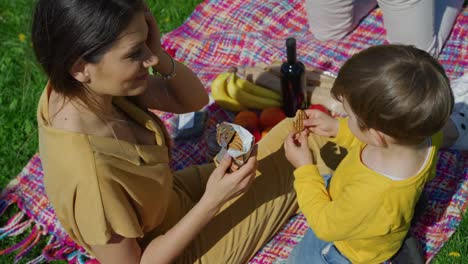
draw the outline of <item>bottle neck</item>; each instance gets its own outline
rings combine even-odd
[[[293,64],[297,62],[296,58],[297,54],[296,53],[296,40],[293,38],[288,38],[286,41],[287,60],[288,65],[289,64]]]
[[[296,49],[294,48],[295,49],[291,48],[290,48],[288,49],[287,50],[287,63],[289,64],[293,64],[297,62],[296,53]]]

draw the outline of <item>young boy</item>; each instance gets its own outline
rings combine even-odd
[[[308,118],[304,123],[308,130],[298,133],[291,133],[284,144],[286,157],[296,169],[294,186],[300,208],[311,227],[289,257],[288,263],[381,263],[391,258],[399,249],[409,229],[415,206],[425,185],[434,175],[438,149],[443,141],[441,130],[449,119],[454,103],[454,99],[448,78],[439,63],[427,53],[411,46],[395,45],[383,45],[369,48],[353,56],[341,67],[331,92],[334,97],[343,103],[348,118],[338,120],[315,110],[306,111]],[[330,140],[347,149],[348,153],[334,172],[328,186],[314,164],[315,159],[308,146],[307,136],[309,131],[322,136],[331,137]]]

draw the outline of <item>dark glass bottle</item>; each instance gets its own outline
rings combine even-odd
[[[281,65],[281,80],[283,103],[283,109],[287,117],[294,117],[297,110],[304,107],[304,99],[305,77],[305,68],[304,64],[297,60],[296,49],[296,40],[293,38],[288,38],[286,41],[287,59],[288,60]]]

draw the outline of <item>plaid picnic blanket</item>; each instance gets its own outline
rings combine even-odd
[[[285,59],[284,40],[292,35],[297,39],[298,57],[305,65],[336,74],[340,66],[353,54],[369,46],[385,43],[385,31],[380,10],[376,9],[367,16],[353,32],[340,41],[318,42],[308,30],[303,0],[272,0],[266,1],[244,0],[208,0],[199,5],[183,25],[163,37],[163,45],[173,56],[187,65],[199,76],[208,91],[210,83],[216,75],[232,66],[249,66],[281,60]],[[16,178],[4,189],[0,197],[0,215],[11,205],[15,204],[21,209],[6,223],[1,223],[0,239],[21,234],[27,230],[31,231],[24,240],[8,249],[1,250],[0,255],[17,250],[17,259],[21,258],[35,246],[41,237],[49,237],[42,254],[29,263],[39,263],[52,260],[64,259],[71,263],[98,263],[92,259],[66,235],[56,218],[53,210],[47,200],[42,181],[43,173],[39,156],[35,155]],[[426,187],[425,192],[429,199],[429,208],[412,229],[424,248],[427,260],[431,260],[457,228],[467,207],[468,189],[468,154],[455,151],[440,151],[436,178]],[[195,140],[175,141],[172,154],[173,160],[171,166],[175,169],[180,169],[193,164],[200,164],[212,161],[212,154],[209,150],[216,124],[222,121],[231,121],[234,116],[232,112],[225,111],[215,104],[210,104],[205,110],[208,116],[204,134]],[[468,62],[468,10],[466,7],[458,18],[454,28],[439,59],[451,79],[461,76],[466,69]],[[292,248],[301,238],[308,226],[302,214],[300,214],[295,217],[260,251],[251,259],[250,263],[284,263]],[[157,112],[166,124],[170,133],[174,132],[175,114]]]

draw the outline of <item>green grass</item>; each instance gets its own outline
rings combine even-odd
[[[32,155],[37,152],[36,109],[37,101],[46,82],[45,77],[35,62],[31,46],[30,33],[30,19],[32,11],[33,0],[0,0],[0,158],[0,187],[4,187],[23,167]],[[170,31],[181,25],[201,0],[179,0],[163,1],[149,0],[149,6],[155,15],[163,33]],[[455,263],[468,263],[468,218],[465,218],[458,230],[442,250],[434,262],[438,264]],[[27,233],[19,237],[9,238],[0,241],[0,249],[8,247],[27,235]],[[0,219],[0,227],[15,212],[16,208],[12,207]],[[39,246],[20,263],[31,259],[36,255],[40,253],[39,249],[45,244],[44,239]],[[14,254],[0,257],[0,263],[13,263]],[[452,251],[460,253],[460,257],[449,256]],[[24,42],[20,38],[22,33],[25,37]]]
[[[32,155],[38,151],[37,145],[36,112],[37,102],[47,80],[35,61],[32,49],[30,35],[30,28],[33,0],[0,0],[0,188],[6,186],[11,179],[19,173]],[[148,4],[159,24],[161,32],[165,33],[174,29],[181,25],[188,17],[202,0],[178,0],[164,1],[148,0]],[[0,241],[0,249],[6,248],[18,242],[28,234],[26,233],[18,237],[8,238]],[[40,253],[39,249],[45,245],[44,239],[21,263],[31,260]],[[0,227],[4,225],[17,208],[10,208],[0,219]],[[6,256],[0,256],[0,263],[13,263],[14,253]],[[21,40],[23,35],[25,39]]]

